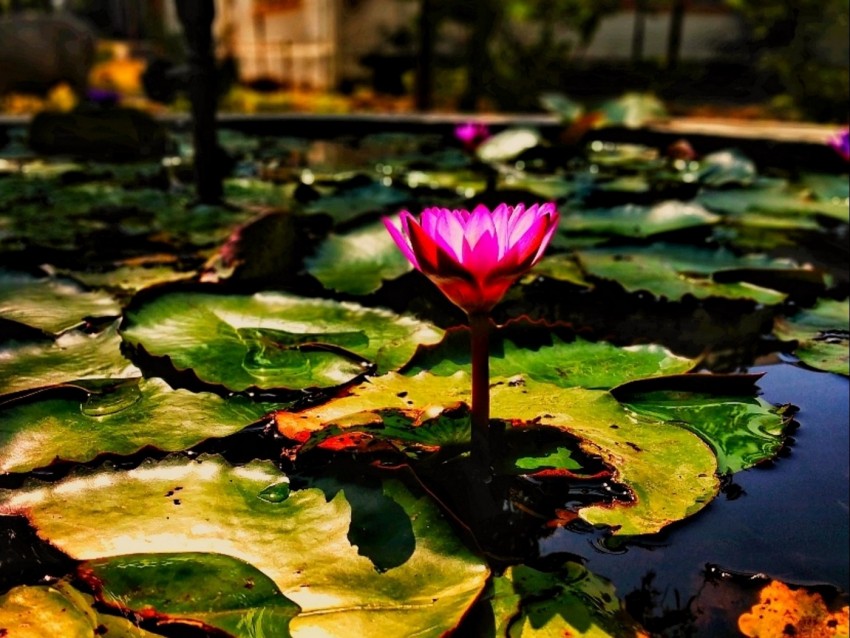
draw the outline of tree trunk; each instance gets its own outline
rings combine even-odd
[[[221,170],[219,165],[216,129],[216,116],[217,96],[215,62],[213,50],[212,25],[215,13],[214,0],[175,0],[177,13],[182,26],[188,47],[188,60],[190,69],[189,92],[193,125],[193,134],[196,195],[199,204],[220,204],[223,191]]]
[[[667,51],[667,67],[669,71],[677,68],[680,57],[683,27],[686,6],[686,0],[673,0],[670,18],[670,27],[668,36]]]
[[[631,57],[632,66],[636,66],[642,61],[643,57],[645,34],[646,8],[644,0],[638,0],[635,4],[635,13],[632,40]]]
[[[435,22],[433,12],[432,0],[421,0],[420,7],[420,13],[418,18],[419,36],[416,64],[415,105],[419,111],[428,111],[432,108],[434,49],[434,38]]]

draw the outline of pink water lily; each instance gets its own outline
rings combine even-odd
[[[383,220],[389,232],[403,253],[414,266],[432,280],[449,299],[467,313],[470,325],[472,378],[471,441],[471,458],[482,465],[491,467],[489,416],[489,310],[500,301],[512,283],[539,261],[558,225],[559,215],[553,202],[529,206],[500,204],[492,212],[482,204],[469,211],[434,207],[424,209],[418,218],[407,211],[400,212],[400,231],[389,217]]]
[[[515,206],[499,205],[492,212],[481,204],[471,211],[440,208],[427,208],[417,217],[406,211],[400,212],[401,232],[388,217],[384,219],[386,227],[401,250],[413,265],[431,279],[452,302],[469,314],[486,313],[500,301],[512,283],[538,262],[557,227],[559,216],[554,203],[535,204],[527,208],[522,204]]]
[[[472,121],[459,124],[455,127],[454,132],[455,137],[468,149],[473,150],[485,140],[490,137],[490,131],[486,124]]]
[[[838,154],[842,156],[845,161],[850,161],[850,129],[844,129],[832,135],[828,140],[828,143]]]

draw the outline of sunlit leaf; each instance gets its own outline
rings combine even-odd
[[[111,638],[154,638],[158,635],[139,628],[123,617],[102,613],[94,607],[94,602],[90,595],[81,593],[64,580],[51,585],[19,586],[0,596],[0,634],[6,638],[44,638],[48,637],[77,638],[90,638],[94,636],[107,634]]]
[[[491,379],[491,417],[531,422],[557,427],[578,438],[584,453],[599,457],[606,465],[615,469],[614,479],[628,487],[634,499],[631,503],[585,507],[579,515],[590,523],[612,526],[618,534],[629,535],[653,533],[702,509],[717,494],[716,460],[709,447],[697,436],[682,428],[636,415],[622,406],[606,391],[566,388],[516,377],[511,380],[495,378]],[[349,390],[346,396],[300,412],[277,412],[276,418],[279,431],[288,438],[304,440],[305,435],[331,424],[353,427],[380,422],[379,411],[392,408],[418,414],[421,419],[462,403],[469,404],[470,377],[461,371],[444,378],[423,372],[413,377],[390,374],[370,380]]]
[[[493,135],[485,140],[477,147],[476,152],[479,158],[485,162],[502,162],[510,160],[518,156],[524,151],[537,146],[541,141],[540,133],[536,130],[528,128],[510,128]]]
[[[646,237],[666,232],[716,224],[721,218],[717,215],[710,213],[698,204],[673,201],[666,201],[651,207],[639,206],[630,204],[609,209],[570,212],[562,217],[559,227],[559,232],[570,234],[576,233],[607,234],[634,237]]]
[[[196,460],[175,457],[122,472],[107,468],[91,473],[82,473],[48,485],[33,484],[17,490],[0,492],[0,513],[9,514],[25,513],[41,536],[72,557],[82,560],[106,559],[130,554],[211,553],[233,557],[257,568],[272,580],[281,593],[304,611],[289,623],[293,635],[351,636],[356,635],[409,635],[412,629],[424,636],[439,636],[454,628],[485,585],[489,569],[457,540],[428,497],[415,496],[397,481],[385,482],[381,490],[385,521],[393,507],[407,522],[407,532],[400,528],[393,540],[408,547],[398,565],[382,572],[349,541],[354,496],[363,488],[348,483],[329,500],[318,488],[296,490],[283,500],[263,498],[265,490],[287,479],[270,462],[254,462],[234,468],[218,457],[202,457]]]
[[[557,572],[542,572],[524,565],[510,566],[503,575],[494,580],[493,594],[488,602],[493,611],[496,627],[495,635],[511,638],[540,638],[552,636],[581,636],[589,638],[648,638],[649,634],[643,630],[629,617],[610,582],[592,573],[580,564],[570,562]]]
[[[36,278],[25,274],[0,271],[0,317],[16,321],[48,332],[57,333],[80,324],[87,317],[117,316],[120,312],[120,307],[112,297],[102,292],[89,292],[70,281],[53,278]]]
[[[850,204],[845,200],[815,200],[806,197],[804,193],[791,191],[784,182],[759,188],[745,188],[702,191],[696,200],[710,210],[736,216],[745,222],[749,217],[744,215],[757,213],[778,217],[777,224],[783,220],[790,224],[795,219],[800,218],[798,224],[810,224],[812,216],[821,215],[847,223],[850,219]]]
[[[99,392],[88,394],[80,391],[78,397],[42,393],[37,401],[0,407],[0,472],[25,472],[48,465],[55,460],[86,462],[102,453],[131,454],[149,445],[167,451],[186,449],[210,437],[222,437],[240,430],[272,410],[276,404],[254,403],[241,397],[225,399],[213,394],[171,389],[164,381],[157,379],[132,380],[106,387]]]
[[[344,384],[374,367],[379,371],[397,369],[407,362],[419,344],[435,343],[442,337],[442,331],[426,323],[384,310],[320,299],[307,299],[281,293],[267,292],[247,296],[204,293],[172,293],[161,295],[128,312],[122,332],[125,340],[155,356],[168,357],[178,369],[191,369],[203,381],[239,391],[251,388],[291,388],[326,387]]]
[[[697,360],[677,356],[659,345],[643,345],[619,347],[603,342],[590,342],[580,338],[566,342],[555,336],[551,344],[535,349],[518,346],[508,340],[496,342],[491,348],[490,361],[491,375],[495,377],[509,377],[515,374],[522,374],[527,378],[564,387],[582,387],[590,389],[610,389],[631,379],[681,373],[693,368]],[[409,372],[414,373],[424,370],[440,376],[452,375],[459,370],[470,372],[470,349],[467,334],[455,332],[451,334],[441,345],[427,350],[414,360]]]
[[[775,321],[774,333],[782,339],[799,342],[794,352],[803,362],[816,368],[844,375],[850,374],[850,300],[839,301],[822,299],[813,308],[804,310],[791,317],[780,317]]]
[[[159,627],[182,623],[192,626],[202,623],[207,628],[226,631],[235,637],[273,636],[290,638],[289,621],[300,612],[299,606],[281,594],[274,582],[261,571],[244,562],[228,556],[208,553],[181,553],[177,554],[139,554],[97,559],[85,562],[79,568],[83,578],[94,586],[101,601],[120,610],[140,612],[148,619],[153,618]]]
[[[748,259],[736,258],[729,252],[660,244],[650,246],[580,251],[577,255],[580,264],[586,272],[596,277],[614,280],[630,292],[647,291],[656,296],[678,301],[687,294],[698,298],[721,297],[736,299],[748,299],[768,305],[778,304],[787,296],[783,293],[745,282],[718,283],[710,277],[718,272],[749,267],[775,271],[775,277],[781,280],[783,270],[792,270],[796,267],[790,262],[762,258]]]
[[[757,178],[757,170],[754,162],[735,149],[715,152],[705,156],[701,161],[697,175],[701,183],[715,187],[737,184],[748,185],[753,183]]]
[[[123,379],[141,376],[141,371],[120,353],[121,339],[117,334],[116,327],[112,326],[95,335],[76,331],[69,331],[57,338],[55,342],[28,344],[6,344],[0,348],[0,394],[13,393],[75,380],[104,378]]]
[[[574,256],[565,254],[554,254],[556,255],[545,256],[530,272],[523,281],[529,281],[539,276],[566,282],[584,288],[592,288],[592,284],[588,282],[582,270],[579,266]],[[557,235],[555,240],[557,243]]]
[[[584,112],[584,107],[580,104],[561,93],[553,93],[545,93],[540,96],[540,104],[547,110],[555,113],[566,123],[572,122],[579,118]]]
[[[679,392],[654,392],[640,395],[629,400],[628,405],[638,413],[689,429],[704,438],[712,447],[717,455],[719,473],[737,472],[769,459],[774,458],[784,445],[785,420],[775,407],[756,397],[740,397]]]
[[[666,118],[667,114],[665,106],[655,95],[648,93],[626,93],[620,97],[605,102],[598,109],[602,117],[599,126],[621,126],[629,128],[639,128],[648,122]]]
[[[358,295],[368,294],[379,289],[384,280],[394,279],[411,270],[412,266],[405,256],[399,250],[383,223],[380,221],[341,235],[332,234],[320,245],[315,256],[305,260],[307,271],[321,281],[325,287],[335,291]]]

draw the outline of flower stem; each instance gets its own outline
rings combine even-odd
[[[489,423],[490,419],[489,374],[489,335],[490,325],[489,313],[470,313],[469,318],[471,333],[472,389],[472,412],[471,416],[472,428],[472,455],[485,459],[489,459]]]

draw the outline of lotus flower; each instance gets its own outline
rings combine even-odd
[[[535,204],[527,208],[522,204],[512,207],[502,203],[492,211],[480,204],[473,211],[426,208],[418,218],[407,211],[400,212],[401,232],[388,217],[384,219],[386,227],[401,250],[413,265],[431,279],[450,300],[470,315],[487,313],[504,295],[512,283],[539,261],[558,224],[559,216],[553,203]]]
[[[850,161],[850,129],[844,129],[836,133],[828,139],[828,143],[837,153],[843,157],[845,161]]]
[[[488,128],[485,124],[478,122],[466,122],[456,126],[454,132],[456,138],[463,143],[466,148],[473,151],[483,141],[490,137],[490,132]]]

